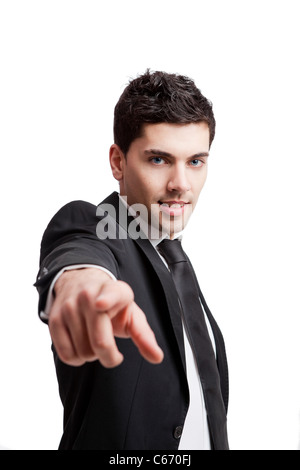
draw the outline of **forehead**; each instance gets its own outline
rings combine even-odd
[[[136,139],[137,144],[145,149],[150,148],[156,148],[173,154],[182,153],[192,154],[194,153],[208,151],[209,149],[209,128],[207,122],[199,122],[201,123],[177,124],[166,123],[152,124],[145,124],[140,138]]]

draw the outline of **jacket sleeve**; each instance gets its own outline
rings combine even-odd
[[[38,289],[39,297],[38,310],[40,315],[45,307],[49,288],[54,278],[60,270],[68,266],[82,264],[99,265],[111,272],[117,279],[118,275],[118,269],[116,260],[108,245],[97,237],[96,228],[100,218],[96,216],[96,206],[84,201],[73,201],[60,209],[50,221],[43,235],[40,250],[40,264],[36,281],[34,285]]]

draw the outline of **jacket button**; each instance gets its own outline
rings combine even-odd
[[[173,435],[175,439],[180,439],[182,435],[183,427],[181,426],[177,426],[174,430],[174,431]]]

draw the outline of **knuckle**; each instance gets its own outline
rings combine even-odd
[[[66,300],[65,300],[63,304],[62,305],[62,310],[68,313],[73,311],[75,306],[75,302],[71,299],[70,298]]]
[[[50,331],[54,331],[54,332],[60,329],[62,325],[61,317],[59,314],[52,312],[50,312],[48,323]]]
[[[88,362],[95,359],[96,356],[93,352],[89,342],[85,340],[84,341],[78,342],[76,345],[76,351],[78,359],[79,360],[83,363]]]
[[[121,361],[120,360],[116,360],[107,358],[103,359],[100,359],[101,364],[106,368],[113,368],[119,365]]]
[[[91,288],[87,287],[85,287],[78,293],[77,298],[78,302],[89,302],[92,298],[94,295],[94,293]]]
[[[109,340],[101,338],[96,336],[93,340],[93,345],[96,351],[108,351],[111,347],[111,343]]]
[[[75,364],[77,362],[76,358],[77,359],[72,350],[66,346],[62,345],[58,346],[60,347],[56,347],[56,350],[58,355],[62,362],[71,365]]]
[[[76,313],[76,303],[71,299],[69,299],[65,301],[61,307],[61,314],[64,320],[68,320],[74,318],[74,317]]]
[[[91,355],[85,354],[78,354],[76,358],[77,359],[73,359],[72,364],[73,365],[82,365],[86,363],[86,362],[90,362],[96,358]]]
[[[129,302],[134,300],[134,294],[132,289],[129,285],[129,284],[123,281],[117,281],[120,289],[121,289],[124,296],[126,296],[126,297]]]

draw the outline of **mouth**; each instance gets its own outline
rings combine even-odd
[[[170,216],[180,216],[182,215],[184,211],[186,206],[190,204],[190,203],[184,201],[180,201],[173,200],[169,201],[158,201],[160,208],[163,213],[165,213]]]

